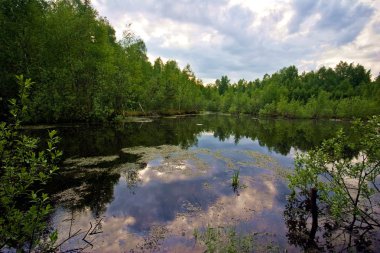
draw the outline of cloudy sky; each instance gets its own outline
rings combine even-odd
[[[183,68],[188,62],[196,75],[206,83],[211,82],[223,75],[228,75],[231,80],[236,81],[241,78],[248,80],[260,78],[266,73],[270,74],[285,66],[296,65],[300,71],[314,70],[323,65],[334,66],[341,60],[362,64],[372,70],[372,75],[376,77],[380,71],[380,0],[230,0],[91,0],[101,16],[105,16],[115,28],[119,39],[130,23],[131,30],[145,41],[151,61],[160,56],[163,60],[174,59]]]

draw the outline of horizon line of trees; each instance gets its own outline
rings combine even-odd
[[[380,74],[375,80],[371,81],[371,72],[359,64],[341,62],[334,68],[322,67],[315,71],[299,73],[295,66],[285,67],[271,75],[265,74],[262,80],[248,81],[242,79],[232,85],[227,76],[223,76],[213,84],[207,87],[206,100],[208,101],[207,110],[231,113],[245,113],[257,115],[264,117],[309,118],[366,118],[373,115],[380,114]]]
[[[37,0],[0,0],[0,80],[1,114],[9,113],[7,101],[17,96],[18,90],[15,76],[21,74],[33,80],[34,85],[27,105],[29,109],[25,121],[36,122],[105,121],[127,112],[140,111],[161,113],[201,111],[200,103],[202,82],[196,78],[189,65],[181,70],[176,61],[171,60],[164,63],[159,57],[152,65],[148,60],[145,43],[131,32],[127,30],[120,41],[116,40],[115,31],[106,19],[99,16],[88,0],[59,0],[55,1]]]
[[[370,71],[358,64],[340,62],[334,69],[323,67],[317,70],[299,74],[295,66],[286,67],[271,75],[266,74],[261,80],[247,81],[242,79],[232,85],[227,76],[223,76],[213,84],[205,85],[197,78],[189,65],[181,69],[176,61],[170,60],[164,63],[159,57],[153,64],[148,60],[145,43],[130,31],[126,31],[121,40],[116,40],[115,31],[106,19],[100,16],[87,0],[0,0],[0,92],[1,116],[4,120],[9,112],[7,101],[19,93],[15,75],[23,74],[35,82],[27,105],[29,109],[24,121],[34,123],[47,122],[106,121],[130,115],[169,114],[191,113],[205,111],[222,112],[236,114],[251,114],[263,117],[310,118],[339,118],[366,117],[380,113],[380,75],[372,82]]]

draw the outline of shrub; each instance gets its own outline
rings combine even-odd
[[[23,76],[17,76],[19,87],[19,100],[14,99],[10,100],[11,110],[10,109],[11,116],[10,123],[1,122],[0,127],[0,152],[1,156],[0,185],[0,250],[4,248],[14,248],[20,251],[26,250],[30,251],[39,246],[43,233],[46,229],[46,219],[52,208],[49,203],[49,198],[47,194],[42,192],[42,187],[58,169],[56,164],[62,153],[56,147],[59,140],[54,130],[49,133],[49,138],[46,143],[47,148],[41,152],[38,139],[26,136],[20,132],[20,119],[26,110],[25,102],[28,98],[28,92],[32,84],[30,79],[24,80]],[[52,240],[56,239],[56,233],[53,233]]]

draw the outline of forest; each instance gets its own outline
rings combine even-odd
[[[30,97],[27,102],[28,110],[23,120],[30,123],[63,122],[100,122],[118,120],[131,115],[163,115],[196,113],[207,111],[237,114],[250,114],[263,117],[306,118],[363,118],[380,113],[380,75],[374,78],[371,71],[356,63],[339,62],[334,68],[322,67],[314,71],[300,73],[295,66],[285,67],[273,74],[265,74],[262,79],[247,81],[242,79],[233,84],[226,74],[212,84],[203,84],[187,64],[182,70],[175,60],[162,61],[159,57],[152,64],[147,57],[147,49],[143,41],[130,30],[126,30],[121,41],[116,38],[115,31],[106,18],[100,16],[88,1],[74,0],[47,1],[43,0],[1,0],[0,21],[0,99],[2,120],[9,115],[8,100],[17,96],[18,90],[16,75],[23,75],[33,81]]]

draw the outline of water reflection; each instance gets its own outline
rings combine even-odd
[[[78,172],[62,173],[54,178],[53,182],[50,186],[51,192],[56,192],[55,196],[60,200],[59,204],[73,210],[82,210],[88,207],[92,212],[94,217],[99,217],[106,210],[106,206],[113,198],[114,194],[113,187],[119,180],[120,174],[103,171],[84,172]]]
[[[317,206],[318,210],[315,216],[312,215],[313,209],[310,197],[303,195],[297,195],[296,197],[289,200],[286,205],[284,213],[284,217],[288,230],[286,235],[290,244],[298,246],[305,252],[377,252],[380,239],[379,231],[374,230],[374,227],[364,223],[352,223],[352,215],[348,214],[338,222],[334,221],[329,214],[329,210],[322,206]]]
[[[183,148],[187,148],[198,145],[198,135],[205,132],[211,133],[222,142],[233,137],[234,143],[238,143],[245,138],[258,141],[260,145],[266,147],[270,150],[283,155],[287,155],[290,151],[292,147],[301,150],[307,150],[321,143],[321,141],[332,136],[339,128],[347,129],[349,125],[348,122],[321,121],[303,120],[260,120],[245,116],[237,117],[217,115],[208,115],[204,116],[185,117],[170,119],[157,119],[149,123],[129,123],[124,125],[114,126],[93,126],[61,127],[58,129],[63,141],[61,147],[65,152],[65,157],[74,157],[105,156],[118,154],[121,149],[127,147],[142,146],[177,145]],[[43,134],[47,131],[41,130],[34,130],[33,133],[37,134]]]
[[[68,231],[68,224],[62,221],[75,214],[75,229],[86,228],[92,220],[102,218],[102,233],[98,235],[98,239],[92,251],[115,251],[138,250],[169,251],[179,249],[183,252],[201,252],[205,250],[194,243],[193,230],[207,226],[233,226],[241,232],[261,232],[267,235],[262,243],[274,244],[292,251],[299,250],[290,244],[302,247],[299,243],[288,242],[286,225],[283,221],[283,214],[286,203],[286,196],[289,192],[285,178],[293,162],[294,152],[307,150],[328,138],[340,127],[346,128],[347,123],[303,121],[267,120],[258,120],[247,117],[236,117],[210,115],[175,119],[158,119],[148,123],[132,123],[116,127],[84,126],[73,128],[60,128],[59,132],[63,139],[62,146],[66,159],[62,165],[64,167],[53,183],[49,186],[59,208],[52,218],[52,225],[60,228],[62,234]],[[235,170],[240,170],[238,195],[231,187],[231,178]],[[67,248],[76,247],[81,241],[69,240]]]
[[[284,190],[284,186],[280,183],[267,178],[243,182],[248,185],[238,197],[226,186],[225,195],[218,193],[218,189],[214,184],[209,188],[205,187],[204,181],[194,181],[178,183],[170,183],[164,186],[151,183],[146,187],[140,188],[136,194],[131,196],[125,180],[121,180],[115,189],[116,199],[112,202],[103,215],[103,232],[92,250],[97,251],[123,251],[131,249],[138,250],[140,245],[145,241],[154,240],[158,229],[165,234],[160,250],[172,249],[174,243],[181,239],[183,252],[204,251],[201,249],[197,249],[194,244],[193,231],[207,225],[214,227],[233,226],[240,226],[245,231],[263,232],[273,235],[285,233],[285,227],[281,225],[281,208],[284,196],[278,196],[280,190]],[[92,220],[90,210],[85,210],[76,213],[76,217],[74,230],[88,227],[88,222]],[[56,214],[57,222],[67,216],[67,213]],[[260,219],[271,220],[271,222],[261,222]],[[281,238],[277,238],[281,243]],[[62,231],[66,230],[61,227]]]

